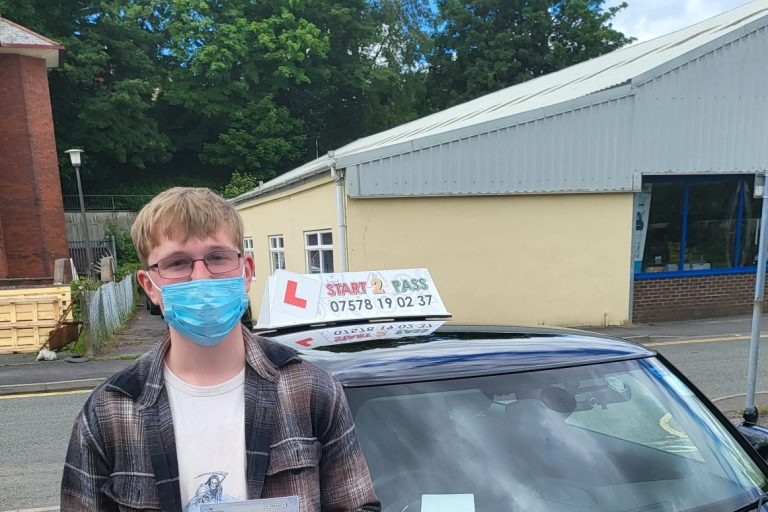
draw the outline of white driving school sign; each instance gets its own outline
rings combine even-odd
[[[381,318],[442,317],[450,315],[446,309],[428,270],[424,268],[324,274],[295,274],[281,269],[268,278],[256,328],[263,329],[320,323]]]

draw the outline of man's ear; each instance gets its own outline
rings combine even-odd
[[[255,271],[255,260],[251,254],[245,254],[243,258],[244,264],[244,276],[245,280],[246,292],[250,290],[251,285]]]
[[[156,305],[161,306],[161,294],[157,288],[152,284],[149,274],[146,270],[141,269],[136,272],[137,281],[151,301]]]

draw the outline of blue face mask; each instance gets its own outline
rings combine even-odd
[[[161,290],[163,301],[163,313],[165,321],[184,337],[202,346],[216,346],[237,325],[248,306],[248,298],[243,277],[193,280],[187,282],[165,285]]]

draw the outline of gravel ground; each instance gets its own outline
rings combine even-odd
[[[149,310],[145,308],[143,295],[133,315],[122,329],[111,338],[99,351],[97,358],[124,358],[137,357],[150,349],[164,337],[167,332],[167,325],[159,315],[151,315]]]

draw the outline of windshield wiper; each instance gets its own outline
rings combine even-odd
[[[765,492],[758,496],[756,500],[745,506],[735,510],[734,512],[746,512],[755,510],[759,510],[764,505],[768,505],[768,492]]]

